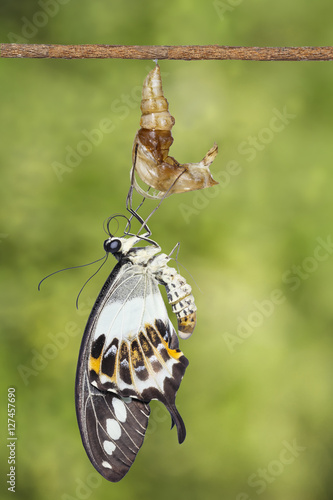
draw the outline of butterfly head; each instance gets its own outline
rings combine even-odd
[[[104,249],[108,255],[108,253],[110,253],[116,256],[118,253],[122,254],[122,242],[120,238],[113,238],[111,237],[104,241]]]
[[[136,252],[140,248],[133,249],[134,245],[139,242],[143,241],[142,236],[131,236],[126,238],[124,237],[113,237],[113,236],[104,241],[104,249],[107,254],[112,253],[119,262],[123,257],[127,256],[130,251],[133,250]],[[153,254],[160,250],[158,250],[155,247]],[[158,249],[160,248],[157,246]]]

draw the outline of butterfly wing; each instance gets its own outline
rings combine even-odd
[[[103,476],[112,481],[117,481],[128,471],[143,441],[149,415],[149,408],[146,404],[152,399],[158,399],[166,405],[177,428],[179,443],[185,439],[185,426],[175,404],[175,396],[189,362],[179,349],[178,337],[169,319],[157,282],[146,267],[119,261],[100,292],[88,321],[82,342],[78,365],[76,403],[77,413],[83,444],[92,463]],[[122,423],[113,405],[118,405],[131,418]],[[127,462],[121,454],[126,455]]]
[[[141,401],[129,398],[125,401],[113,393],[100,391],[91,385],[88,378],[88,374],[85,370],[77,396],[77,413],[82,440],[88,456],[90,460],[99,473],[109,481],[116,482],[123,478],[133,463],[143,442],[150,412],[149,406]]]
[[[109,481],[116,482],[123,478],[133,463],[139,450],[143,443],[150,412],[149,406],[145,402],[130,398],[124,400],[111,391],[101,391],[90,383],[88,362],[90,354],[91,336],[96,319],[96,311],[103,307],[106,291],[112,287],[121,266],[118,264],[109,277],[97,299],[87,324],[81,346],[76,378],[76,412],[83,444],[90,460],[98,472]]]
[[[163,402],[170,412],[173,421],[177,426],[179,442],[185,440],[185,426],[175,406],[175,397],[186,369],[188,361],[180,350],[177,335],[169,318],[157,281],[147,266],[125,262],[121,266],[118,274],[105,294],[103,301],[97,305],[92,326],[89,365],[90,382],[101,391],[110,390],[123,397],[131,397],[147,402],[154,398]]]

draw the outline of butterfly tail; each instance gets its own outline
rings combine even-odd
[[[166,405],[167,408],[170,413],[172,421],[171,430],[176,424],[178,436],[179,445],[180,444],[185,440],[186,434],[186,430],[184,422],[175,405]]]

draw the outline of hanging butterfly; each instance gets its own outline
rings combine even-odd
[[[163,253],[157,243],[150,239],[150,231],[140,236],[127,233],[122,237],[112,236],[108,228],[110,237],[103,243],[107,255],[112,254],[118,262],[106,281],[93,307],[84,332],[79,356],[76,379],[76,412],[83,444],[90,460],[99,473],[107,479],[114,482],[121,480],[132,465],[143,442],[150,412],[149,403],[152,399],[160,400],[171,413],[172,425],[176,424],[179,443],[184,441],[186,433],[184,423],[175,405],[176,394],[189,362],[180,349],[177,335],[169,317],[158,285],[165,285],[168,300],[177,318],[179,336],[184,339],[192,335],[196,322],[196,308],[190,285],[172,268],[167,265],[171,257]],[[138,242],[147,241],[151,246],[135,247]]]
[[[218,152],[218,147],[215,143],[199,163],[191,163],[181,164],[173,157],[168,154],[173,141],[171,130],[176,121],[168,109],[168,103],[163,93],[160,69],[157,63],[155,68],[151,70],[144,82],[142,92],[140,129],[135,136],[132,155],[131,185],[130,196],[134,187],[139,194],[152,199],[161,199],[174,193],[179,193],[201,189],[219,184],[213,178],[209,169]],[[151,188],[158,190],[154,195],[143,190],[136,180],[135,173]]]

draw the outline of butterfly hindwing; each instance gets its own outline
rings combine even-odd
[[[79,376],[81,384],[77,386],[77,413],[82,440],[88,456],[95,468],[107,479],[114,482],[119,481],[126,474],[133,463],[139,450],[143,443],[149,417],[150,409],[148,405],[141,401],[133,399],[123,400],[114,393],[107,391],[101,392],[90,384],[87,371],[84,368]]]

